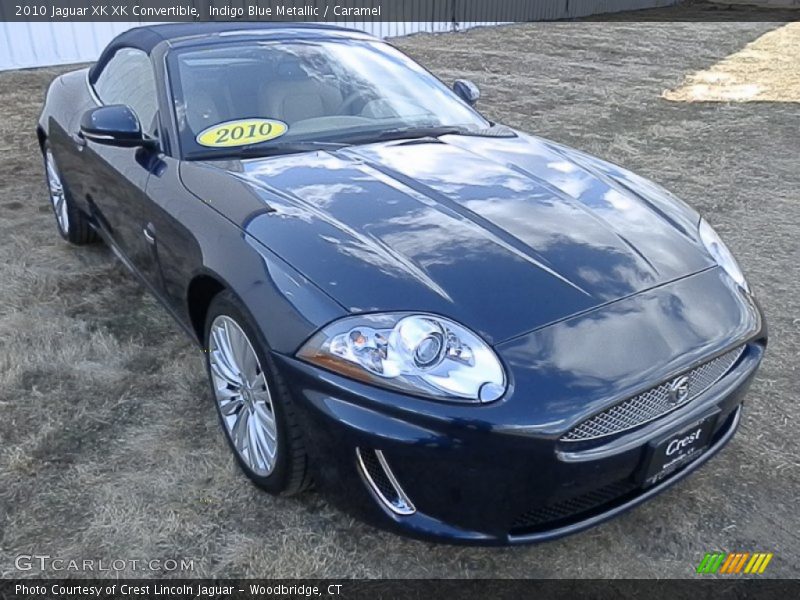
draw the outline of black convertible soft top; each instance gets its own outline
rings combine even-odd
[[[107,45],[96,62],[89,71],[89,79],[93,84],[104,67],[117,51],[122,48],[136,48],[149,54],[154,47],[163,41],[190,37],[201,36],[230,31],[277,30],[284,29],[288,30],[307,29],[312,30],[348,32],[357,33],[353,30],[332,25],[316,23],[282,22],[200,22],[198,23],[173,23],[145,26],[133,28],[118,35]]]

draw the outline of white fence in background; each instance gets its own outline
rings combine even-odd
[[[140,23],[133,22],[97,22],[93,23],[79,22],[0,22],[0,70],[23,68],[94,61],[105,46],[114,36]]]
[[[0,70],[36,67],[94,61],[105,46],[114,36],[141,23],[137,22],[12,22],[0,21]],[[514,4],[519,10],[517,19],[535,21],[574,18],[596,14],[655,7],[675,4],[679,0],[519,0]],[[445,21],[372,22],[361,20],[346,20],[336,24],[363,30],[378,37],[393,37],[422,32],[441,32],[453,30],[457,24]],[[489,18],[489,10],[481,12],[481,2],[489,3],[495,0],[458,0],[460,6],[473,9],[469,13]],[[424,12],[420,3],[408,3],[412,10],[406,14],[410,17],[425,18],[430,16],[430,12]],[[497,22],[477,21],[457,23],[458,29],[497,24]],[[456,6],[443,0],[437,7]]]
[[[137,22],[0,22],[0,70],[27,68],[94,61],[110,40],[121,32],[141,24]],[[444,22],[353,22],[338,24],[363,30],[379,37],[401,36],[419,32],[438,32],[452,30],[452,24]]]

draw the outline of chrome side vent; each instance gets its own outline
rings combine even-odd
[[[412,515],[417,510],[403,490],[391,469],[382,451],[378,450],[356,448],[357,465],[366,482],[385,506],[395,513],[401,515]]]

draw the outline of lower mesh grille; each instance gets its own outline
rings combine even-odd
[[[525,512],[516,518],[512,524],[511,534],[533,533],[539,528],[549,528],[557,527],[560,521],[572,520],[576,517],[602,507],[634,491],[638,486],[633,482],[627,480],[613,483],[598,489],[542,507]]]
[[[560,439],[564,442],[577,442],[596,439],[615,434],[637,427],[660,417],[689,402],[717,382],[736,363],[746,346],[740,346],[689,371],[680,376],[659,385],[620,403],[586,420],[571,430]],[[680,382],[685,387],[680,395],[676,393],[675,388]]]
[[[606,512],[631,500],[643,492],[643,488],[630,477],[597,489],[524,512],[514,520],[509,531],[510,535],[522,536],[566,526]],[[741,413],[741,405],[728,415],[722,425],[718,427],[710,441],[710,449],[717,447],[721,440],[731,436],[738,425]],[[668,478],[676,478],[685,466],[670,474]],[[664,478],[661,483],[668,480]]]
[[[387,507],[395,513],[405,515],[414,513],[416,509],[404,492],[392,471],[384,455],[380,450],[376,450],[356,448],[357,463],[367,483]]]

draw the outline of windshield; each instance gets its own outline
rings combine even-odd
[[[245,42],[173,51],[168,60],[176,117],[185,158],[221,156],[243,148],[277,148],[304,143],[347,143],[377,140],[388,131],[422,128],[457,127],[466,130],[486,129],[490,124],[439,81],[417,64],[389,45],[379,42],[326,40],[318,41]]]

